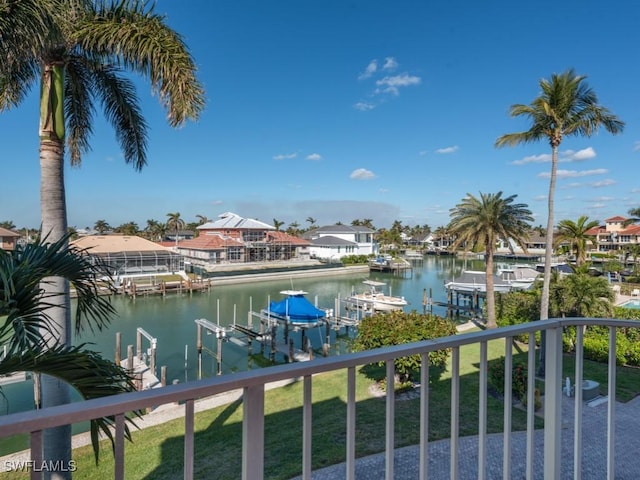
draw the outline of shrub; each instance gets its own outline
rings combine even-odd
[[[376,314],[363,319],[359,325],[358,332],[353,344],[353,351],[361,351],[388,346],[398,345],[452,335],[456,333],[455,325],[447,319],[435,316],[421,314],[414,310],[409,313],[397,311]],[[395,369],[401,383],[413,380],[420,370],[421,364],[421,355],[413,355],[408,357],[397,358],[394,363]],[[449,350],[441,350],[429,353],[429,363],[437,370],[444,370],[449,354]],[[376,379],[379,380],[384,376],[376,373]],[[381,361],[379,367],[385,364]]]
[[[527,366],[520,362],[513,363],[512,374],[512,393],[521,400],[526,397],[528,381],[528,373]],[[488,375],[489,382],[499,393],[504,394],[505,376],[505,357],[500,357],[499,359],[489,362]]]

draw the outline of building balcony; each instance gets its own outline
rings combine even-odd
[[[302,382],[302,394],[300,478],[387,478],[473,478],[486,479],[635,478],[640,470],[640,458],[637,454],[640,438],[638,403],[620,404],[616,403],[616,330],[623,328],[638,328],[638,322],[626,320],[571,318],[548,320],[344,355],[220,376],[193,382],[0,417],[0,438],[25,433],[30,435],[31,459],[36,465],[42,463],[43,429],[82,422],[104,416],[115,416],[114,479],[130,478],[125,470],[125,416],[130,412],[178,402],[184,404],[184,435],[183,478],[194,479],[195,440],[194,429],[196,400],[239,390],[242,394],[242,445],[235,458],[241,463],[242,479],[259,480],[265,478],[265,392],[267,385],[284,381]],[[363,462],[356,458],[356,413],[359,407],[356,397],[356,370],[363,365],[382,362],[386,365],[387,385],[394,383],[394,359],[416,354],[422,356],[418,405],[415,415],[419,420],[419,444],[400,450],[396,448],[396,400],[392,394],[384,398],[384,448],[374,461]],[[312,473],[314,428],[312,422],[314,406],[312,391],[316,374],[346,369],[344,432],[345,443],[343,463],[332,468],[332,474]],[[450,404],[446,414],[449,418],[449,440],[429,442],[430,379],[435,378],[428,365],[428,353],[450,348],[451,383]],[[608,376],[602,402],[596,408],[592,399],[599,386],[583,377],[583,330],[590,325],[609,326]],[[460,406],[461,373],[460,350],[471,347],[478,354],[474,364],[478,367],[477,435],[465,437],[460,436],[460,425],[465,413]],[[496,341],[503,344],[505,374],[502,433],[488,434],[488,344]],[[512,393],[513,339],[528,337],[527,369],[526,430],[519,432],[512,431],[515,400]],[[535,334],[545,331],[545,370],[542,416],[544,428],[536,428]],[[563,328],[576,326],[575,379],[563,379]],[[211,462],[236,460],[231,458],[218,459],[212,456]],[[32,472],[32,478],[39,478],[40,472]]]

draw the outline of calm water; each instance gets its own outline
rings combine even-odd
[[[363,291],[362,281],[367,278],[386,282],[392,294],[404,296],[409,302],[409,309],[422,310],[423,290],[431,291],[434,301],[446,301],[445,282],[460,274],[463,269],[483,270],[485,262],[476,260],[461,260],[446,256],[427,256],[422,264],[414,264],[413,277],[400,278],[387,274],[379,274],[329,277],[253,282],[237,285],[225,285],[212,288],[210,292],[199,292],[190,294],[170,294],[163,298],[157,296],[130,298],[122,296],[114,297],[113,302],[119,314],[112,322],[109,329],[96,335],[84,335],[75,342],[91,342],[93,348],[112,360],[115,355],[115,333],[120,332],[122,336],[122,357],[126,358],[127,345],[136,345],[136,328],[141,327],[157,339],[157,357],[158,375],[162,365],[167,367],[167,381],[190,381],[198,378],[198,361],[196,347],[197,328],[194,320],[202,318],[225,326],[235,322],[247,326],[249,311],[258,311],[267,306],[269,299],[277,300],[283,297],[278,292],[287,289],[300,289],[309,292],[308,299],[322,308],[333,308],[336,297],[344,298],[354,290]],[[21,411],[32,408],[32,383],[28,381],[18,384],[7,385],[2,388],[7,399],[0,398],[0,408],[5,412]],[[248,354],[248,349],[229,342],[223,345],[223,374],[259,367],[259,362]],[[202,355],[202,377],[215,376],[216,366],[215,359],[208,355]],[[308,334],[314,348],[321,348],[325,329],[309,329]],[[337,342],[332,332],[332,355],[345,352],[345,342]],[[205,347],[216,350],[215,336],[202,336]],[[434,314],[445,315],[445,308],[434,307]],[[150,344],[144,339],[143,348],[148,348]],[[259,346],[255,343],[254,352],[259,353]]]

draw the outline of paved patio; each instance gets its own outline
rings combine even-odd
[[[640,474],[640,396],[625,404],[616,402],[615,443],[616,447],[615,478],[620,480],[637,479]],[[583,434],[582,479],[600,480],[607,476],[606,440],[606,423],[608,402],[600,397],[600,402],[593,402],[594,406],[585,405],[583,409]],[[567,460],[562,465],[562,479],[573,478],[574,398],[563,397],[562,457]],[[450,453],[449,439],[430,443],[428,479],[449,479]],[[477,436],[461,438],[459,444],[459,479],[477,479],[478,447]],[[409,446],[395,451],[395,478],[399,480],[418,479],[418,446]],[[492,479],[502,478],[503,466],[503,434],[489,435],[487,449],[487,478]],[[526,432],[514,432],[512,439],[512,470],[510,479],[525,479],[526,467]],[[370,480],[384,479],[384,453],[356,459],[356,478]],[[340,480],[345,478],[345,464],[339,464],[315,471],[311,477],[315,480]],[[543,430],[535,432],[535,478],[543,479]],[[292,480],[300,480],[300,476]]]

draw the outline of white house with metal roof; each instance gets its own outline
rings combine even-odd
[[[375,231],[369,228],[361,226],[353,226],[339,224],[335,225],[325,226],[308,231],[301,236],[310,242],[309,250],[312,257],[329,260],[336,260],[349,255],[366,255],[375,254],[377,250],[374,240]]]

